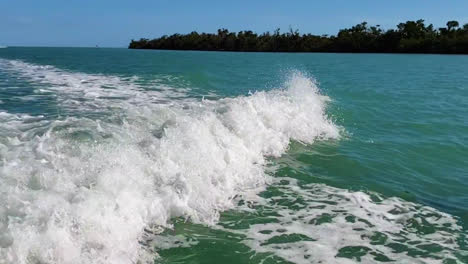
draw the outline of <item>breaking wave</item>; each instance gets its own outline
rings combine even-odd
[[[122,263],[151,262],[154,257],[143,245],[144,230],[170,227],[169,220],[175,217],[183,217],[197,223],[216,224],[220,212],[235,207],[234,196],[259,193],[271,179],[264,172],[267,157],[277,157],[285,153],[291,140],[309,144],[319,140],[339,138],[339,129],[327,117],[325,112],[327,97],[321,95],[314,81],[298,72],[292,74],[283,86],[276,90],[231,98],[198,101],[187,97],[184,91],[163,87],[151,90],[142,89],[136,80],[121,77],[70,72],[50,66],[41,66],[18,61],[1,60],[0,67],[1,71],[41,84],[35,91],[55,93],[59,107],[81,113],[95,111],[102,114],[97,117],[77,114],[64,118],[0,112],[0,196],[0,263]]]

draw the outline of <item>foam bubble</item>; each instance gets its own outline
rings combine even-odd
[[[191,99],[180,99],[169,102],[153,98],[172,98],[167,94],[154,94],[118,77],[67,72],[51,66],[42,66],[16,61],[3,61],[1,66],[35,82],[45,84],[41,88],[55,93],[61,98],[61,105],[84,112],[94,109],[108,108],[107,114],[98,118],[89,118],[78,115],[59,120],[6,113],[1,113],[0,131],[2,135],[0,146],[0,191],[3,201],[0,207],[0,260],[5,263],[120,263],[151,262],[152,256],[142,245],[145,236],[144,229],[154,226],[167,226],[171,218],[181,216],[196,222],[212,225],[217,222],[220,212],[236,206],[232,199],[239,194],[248,195],[264,189],[267,178],[264,171],[267,156],[278,156],[286,151],[290,140],[296,140],[308,144],[318,139],[339,138],[339,129],[325,116],[326,98],[320,95],[314,82],[299,73],[294,73],[281,90],[254,93],[250,96],[198,102]],[[104,96],[112,96],[116,100],[105,100]],[[105,88],[110,82],[114,89]]]

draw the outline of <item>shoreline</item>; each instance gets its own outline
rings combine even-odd
[[[212,50],[190,49],[164,49],[142,48],[125,48],[131,50],[146,50],[169,51],[177,51],[181,52],[185,51],[200,52],[208,52],[231,53],[262,53],[295,54],[314,54],[312,53],[321,54],[378,54],[399,55],[468,55],[468,53],[441,53],[419,52],[351,52],[343,51],[345,52],[333,51],[244,51],[222,50]]]
[[[279,27],[272,32],[256,33],[251,30],[245,30],[237,32],[231,32],[224,28],[219,29],[214,33],[199,33],[195,31],[185,34],[164,35],[153,39],[143,38],[136,40],[132,39],[127,48],[132,49],[190,50],[215,51],[250,52],[294,52],[357,53],[390,53],[455,54],[468,54],[468,23],[462,25],[457,21],[448,21],[445,27],[436,28],[433,24],[426,25],[423,19],[415,21],[408,21],[398,24],[395,29],[384,29],[377,25],[373,26],[364,21],[350,28],[340,29],[336,35],[315,35],[308,33],[304,34],[290,28],[285,32],[281,32]]]

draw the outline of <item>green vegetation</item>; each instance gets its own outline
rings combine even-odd
[[[133,49],[158,49],[181,50],[230,51],[289,52],[348,52],[365,53],[369,52],[386,53],[435,53],[458,54],[468,54],[468,23],[461,27],[457,21],[447,21],[447,27],[435,29],[432,24],[426,26],[423,19],[398,24],[397,29],[383,30],[379,25],[370,26],[365,22],[347,29],[340,30],[336,36],[304,34],[300,34],[297,30],[290,29],[287,33],[281,33],[279,28],[272,33],[268,32],[259,35],[251,31],[230,32],[225,29],[219,29],[217,34],[191,32],[187,34],[174,34],[170,36],[164,36],[151,40],[143,38],[137,41],[132,40],[128,48]]]

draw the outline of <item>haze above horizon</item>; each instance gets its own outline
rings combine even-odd
[[[382,3],[366,0],[355,3],[343,0],[336,0],[318,3],[302,0],[297,1],[293,4],[282,1],[240,1],[225,3],[210,1],[187,2],[178,0],[174,1],[154,1],[142,0],[137,3],[120,0],[109,1],[105,0],[99,2],[88,0],[63,2],[58,0],[37,1],[15,0],[2,0],[0,4],[0,45],[15,46],[65,46],[86,47],[98,45],[102,47],[126,47],[131,39],[158,37],[165,34],[186,33],[193,31],[204,32],[215,32],[219,28],[225,28],[231,31],[250,30],[260,33],[280,28],[284,31],[291,27],[305,33],[335,35],[339,29],[350,27],[363,21],[373,24],[378,24],[385,28],[395,28],[398,23],[410,20],[424,19],[428,24],[433,23],[435,27],[443,27],[448,20],[457,20],[461,23],[468,23],[468,1],[456,0],[448,4],[441,1],[405,1],[399,0]]]

